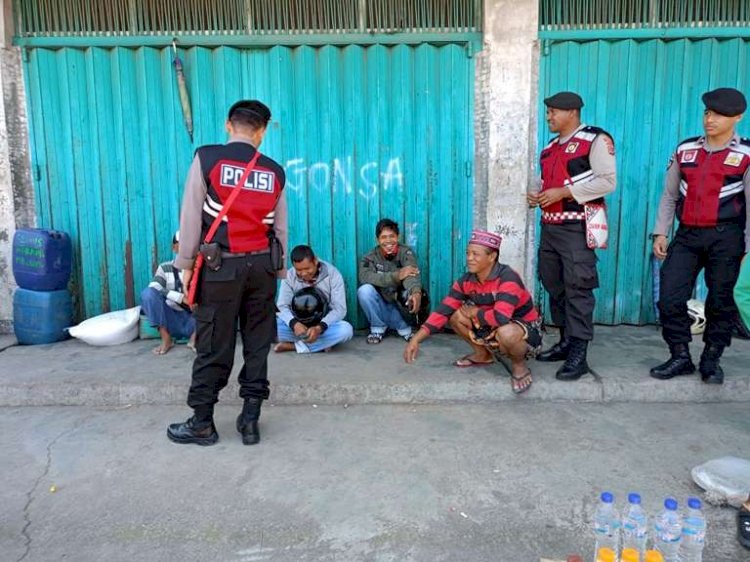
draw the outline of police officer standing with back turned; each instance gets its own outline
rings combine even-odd
[[[532,207],[540,206],[542,211],[541,242],[539,252],[539,272],[542,284],[549,294],[552,319],[555,325],[560,326],[560,341],[551,348],[537,355],[537,360],[548,362],[565,360],[556,373],[557,380],[576,380],[588,372],[587,355],[588,342],[593,338],[593,313],[595,302],[593,291],[598,285],[595,252],[588,247],[586,235],[585,203],[603,203],[603,196],[615,190],[616,172],[613,140],[610,135],[601,128],[581,124],[580,113],[584,101],[574,92],[560,92],[544,100],[548,125],[551,132],[558,133],[542,151],[540,156],[541,178],[541,191],[527,194],[528,205]]]
[[[262,401],[268,398],[267,358],[270,347],[276,336],[275,299],[277,274],[282,269],[287,237],[287,210],[283,192],[285,177],[283,168],[271,158],[260,155],[212,240],[218,244],[218,256],[213,257],[214,267],[201,270],[194,314],[197,325],[196,351],[187,403],[195,412],[186,422],[169,425],[168,438],[177,443],[212,445],[219,440],[213,421],[214,407],[221,389],[226,386],[233,366],[238,321],[242,339],[244,364],[238,378],[244,404],[236,425],[245,445],[259,443],[258,422]],[[269,108],[259,101],[242,100],[230,107],[225,127],[229,136],[228,144],[202,146],[197,150],[186,181],[180,220],[181,242],[176,266],[184,271],[184,283],[188,287],[199,246],[261,144],[271,115]],[[217,257],[221,260],[220,268],[215,267]]]
[[[704,136],[690,138],[679,144],[670,162],[653,235],[653,251],[656,257],[664,260],[660,274],[660,295],[659,306],[663,337],[669,347],[670,359],[650,370],[651,376],[658,379],[667,379],[696,372],[688,347],[691,340],[690,321],[686,303],[691,297],[698,274],[704,268],[707,287],[705,345],[698,368],[704,383],[723,384],[724,375],[719,363],[723,350],[731,344],[732,327],[737,311],[733,297],[733,288],[738,277],[742,255],[750,243],[746,227],[750,210],[750,140],[738,137],[735,128],[747,106],[745,96],[734,88],[720,88],[706,93],[701,97],[706,107],[703,116]],[[667,244],[667,236],[676,215],[680,224],[671,243]]]

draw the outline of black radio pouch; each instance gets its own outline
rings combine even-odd
[[[274,229],[270,229],[267,234],[269,242],[270,256],[272,267],[275,271],[278,271],[284,269],[283,249],[280,240],[276,237]]]
[[[221,248],[218,243],[213,242],[211,243],[204,243],[200,245],[199,251],[203,256],[206,267],[213,271],[218,271],[222,265],[222,253]]]

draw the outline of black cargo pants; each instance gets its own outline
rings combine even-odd
[[[687,311],[687,301],[691,298],[699,271],[704,268],[708,293],[705,306],[707,324],[702,338],[706,343],[725,347],[730,345],[733,324],[737,311],[733,296],[733,289],[738,277],[744,248],[744,232],[741,226],[736,224],[726,224],[713,227],[697,228],[680,226],[668,248],[668,252],[660,272],[660,296],[658,304],[662,326],[662,336],[669,346],[691,342],[691,320]]]
[[[218,271],[203,270],[199,288],[198,305],[194,312],[197,328],[196,348],[197,352],[192,371],[192,381],[187,402],[198,414],[210,414],[221,390],[227,385],[233,366],[238,322],[242,340],[244,364],[239,374],[240,397],[267,399],[269,395],[269,386],[267,374],[267,358],[271,345],[276,337],[275,301],[276,285],[276,274],[271,265],[270,254],[266,253],[240,257],[224,258],[222,266]]]
[[[550,308],[553,324],[564,328],[566,336],[589,341],[593,339],[593,313],[595,305],[593,290],[599,286],[598,274],[596,267],[597,258],[595,252],[587,247],[585,233],[585,223],[582,221],[568,224],[541,224],[541,239],[538,258],[538,265],[541,281],[550,298]]]

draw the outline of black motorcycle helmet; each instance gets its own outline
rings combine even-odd
[[[326,300],[322,293],[315,287],[306,287],[297,291],[292,298],[291,309],[294,316],[297,320],[307,327],[318,325],[328,312],[328,305]]]

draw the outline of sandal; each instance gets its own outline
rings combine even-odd
[[[383,334],[372,332],[368,334],[367,339],[367,344],[379,344],[381,343],[383,338]]]
[[[743,547],[750,549],[750,511],[743,506],[739,510],[737,519],[738,523],[738,540]]]
[[[517,376],[511,373],[511,384],[512,390],[514,394],[521,394],[527,391],[531,386],[533,382],[532,373],[529,368],[525,373],[520,376]],[[524,385],[522,381],[528,380],[528,383]]]
[[[490,365],[494,363],[494,359],[490,359],[489,361],[477,361],[471,358],[472,354],[468,354],[458,359],[454,363],[454,367],[464,368],[482,366]]]

